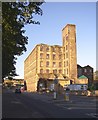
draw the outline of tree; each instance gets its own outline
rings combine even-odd
[[[13,76],[17,75],[15,66],[17,58],[16,56],[19,56],[23,54],[26,50],[26,44],[28,44],[28,37],[23,35],[24,32],[25,34],[25,30],[23,30],[24,25],[31,24],[40,24],[39,21],[35,21],[33,17],[33,13],[34,14],[42,15],[43,13],[40,7],[43,3],[44,2],[30,2],[26,3],[22,2],[2,2],[2,78],[3,78],[7,76]]]
[[[96,71],[95,72],[95,80],[98,80],[98,70]]]

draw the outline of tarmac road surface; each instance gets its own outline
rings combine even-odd
[[[88,101],[89,99],[86,99],[83,103],[83,100],[81,103],[80,99],[84,100],[84,98],[78,98],[78,99],[74,96],[69,102],[64,101],[64,99],[53,100],[53,96],[48,94],[30,93],[26,92],[19,94],[15,94],[13,91],[9,90],[3,90],[3,94],[2,109],[2,118],[89,118],[93,117],[92,118],[96,117],[97,119],[96,110],[96,100],[92,98],[90,98],[90,102]],[[85,104],[86,102],[86,107],[85,107],[84,103]],[[82,110],[81,108],[82,105]],[[87,106],[88,104],[88,108]],[[78,101],[78,104],[77,102]]]

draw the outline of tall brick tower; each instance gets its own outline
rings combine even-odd
[[[76,26],[72,24],[68,24],[62,29],[62,33],[63,47],[63,58],[64,56],[63,61],[63,71],[64,75],[65,75],[70,78],[73,82],[74,84],[77,80],[77,60],[76,45]]]

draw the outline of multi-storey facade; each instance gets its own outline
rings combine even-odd
[[[26,80],[27,88],[27,90],[32,91],[36,91],[37,89],[39,80],[43,79],[44,81],[49,82],[49,80],[53,81],[55,77],[54,75],[58,75],[58,80],[63,79],[63,81],[65,77],[73,81],[74,84],[77,79],[77,63],[76,46],[76,30],[75,25],[69,24],[67,24],[62,30],[62,38],[63,44],[62,46],[56,45],[51,46],[46,44],[40,44],[36,45],[36,46],[29,55],[24,62],[24,80]]]

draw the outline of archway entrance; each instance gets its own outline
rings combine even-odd
[[[37,87],[37,91],[46,91],[47,87],[47,79],[43,78],[41,78],[38,80]]]

